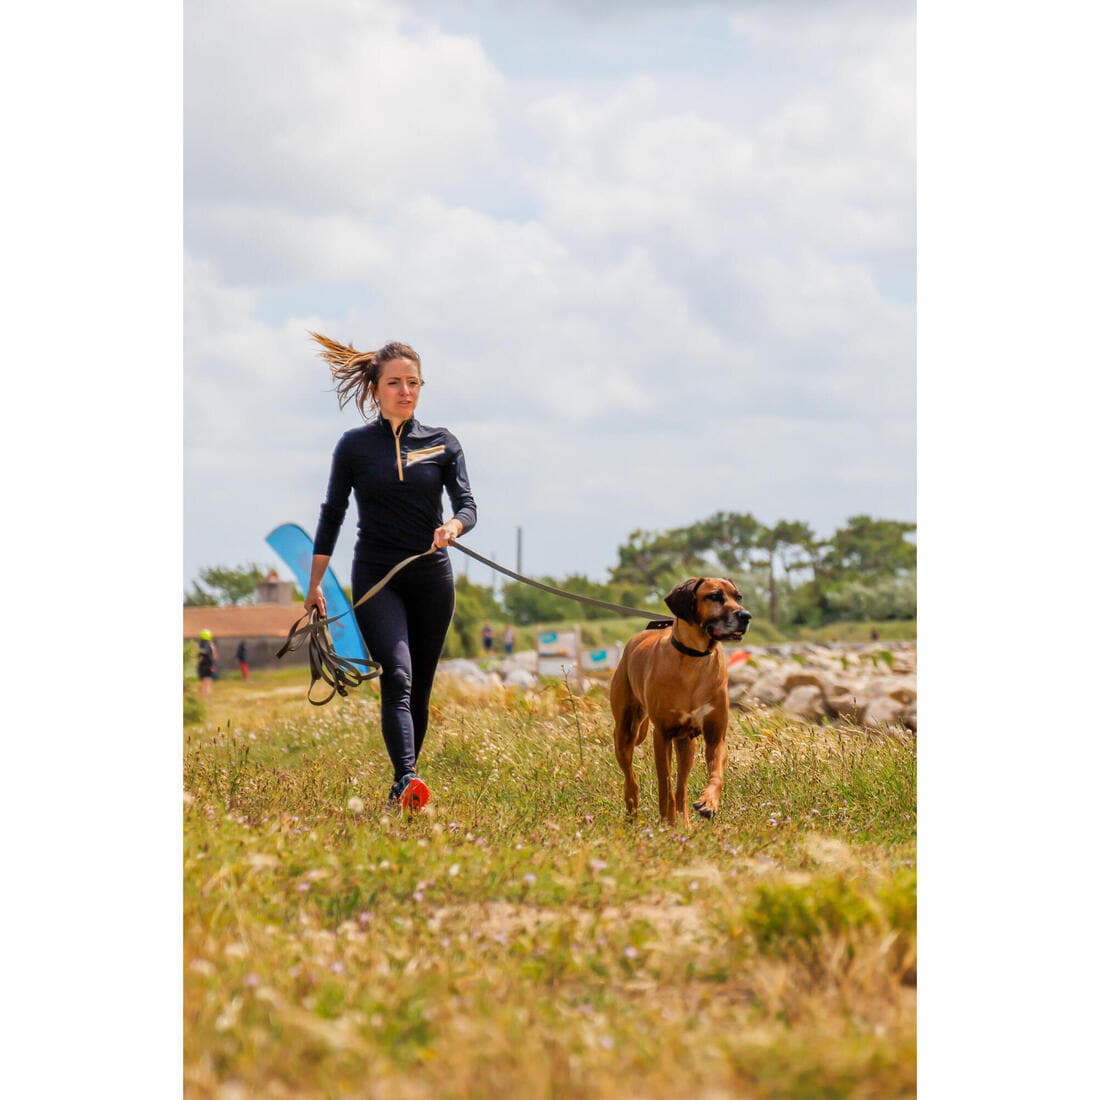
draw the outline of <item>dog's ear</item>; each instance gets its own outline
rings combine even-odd
[[[693,624],[698,623],[695,604],[695,594],[705,578],[697,577],[692,577],[675,586],[669,594],[665,597],[664,602],[674,616]]]

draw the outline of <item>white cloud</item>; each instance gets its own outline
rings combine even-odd
[[[451,183],[496,154],[495,108],[503,89],[502,80],[476,40],[406,23],[398,6],[383,2],[243,0],[228,5],[215,0],[194,0],[188,7],[184,33],[189,77],[184,101],[189,201],[210,199],[297,202],[308,209],[374,210],[411,190],[427,190]]]
[[[435,199],[418,199],[394,211],[393,223],[374,236],[380,261],[367,273],[361,304],[318,320],[319,327],[363,334],[356,342],[402,338],[414,343],[423,358],[430,389],[452,407],[495,410],[497,416],[554,414],[582,421],[602,416],[619,401],[635,412],[659,410],[655,390],[671,361],[690,359],[698,369],[727,362],[721,338],[695,312],[685,290],[668,281],[641,248],[599,263],[583,263],[540,225],[501,222],[472,210],[451,208]],[[325,247],[306,221],[292,226],[297,243],[278,247]],[[291,333],[266,333],[266,339],[290,339]]]
[[[675,234],[678,245],[704,251],[751,234],[764,222],[771,249],[780,248],[793,239],[802,247],[843,248],[869,255],[913,246],[914,150],[912,28],[881,29],[868,53],[841,54],[833,79],[807,89],[754,127],[740,127],[692,112],[665,113],[654,79],[638,79],[608,95],[569,93],[550,96],[530,106],[531,122],[551,144],[544,164],[529,167],[526,177],[545,203],[547,221],[562,233],[593,239],[665,230]]]
[[[600,572],[630,529],[683,523],[721,508],[803,518],[821,527],[858,511],[912,515],[914,310],[889,279],[912,268],[912,26],[907,18],[855,14],[850,28],[836,28],[826,16],[737,23],[775,51],[779,25],[793,54],[785,79],[806,72],[777,106],[745,117],[721,109],[736,80],[686,104],[673,67],[606,84],[563,79],[551,95],[501,77],[478,40],[405,19],[395,6],[333,2],[315,7],[194,4],[189,10],[189,173],[186,370],[188,562],[242,559],[268,527],[286,518],[313,525],[334,440],[359,417],[338,412],[326,372],[305,337],[310,327],[363,346],[401,338],[421,352],[427,381],[420,418],[453,427],[464,442],[482,514],[475,546],[501,552],[524,524],[532,568]],[[523,216],[504,216],[498,206],[501,180],[526,199]],[[350,519],[336,557],[349,556],[354,536]],[[366,53],[387,58],[371,69],[361,98]],[[458,203],[452,184],[464,178],[473,183]]]
[[[217,253],[228,275],[237,283],[272,286],[284,282],[317,281],[330,283],[362,278],[384,268],[391,257],[389,247],[376,227],[366,219],[342,212],[312,212],[285,206],[236,200],[207,203],[192,220],[191,243]]]
[[[226,286],[210,263],[189,257],[185,260],[185,360],[184,415],[186,555],[193,576],[196,565],[253,558],[260,552],[262,536],[284,518],[315,517],[328,457],[337,434],[333,430],[334,398],[325,392],[328,377],[322,363],[312,357],[305,331],[317,323],[316,317],[289,318],[275,326],[256,316],[256,293]]]

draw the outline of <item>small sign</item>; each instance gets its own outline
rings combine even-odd
[[[574,631],[560,632],[552,632],[539,633],[538,657],[567,657],[571,659],[575,658],[578,642],[578,637]]]
[[[617,645],[599,649],[582,650],[581,659],[582,668],[589,671],[611,671],[616,668],[621,656],[621,647]]]

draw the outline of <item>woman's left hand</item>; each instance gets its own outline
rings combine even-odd
[[[433,548],[444,548],[453,543],[461,532],[461,524],[452,519],[435,530],[433,540]]]

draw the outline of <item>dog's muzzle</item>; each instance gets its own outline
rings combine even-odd
[[[729,615],[713,620],[706,625],[706,631],[712,638],[719,641],[728,639],[736,641],[741,640],[748,629],[752,618],[751,613],[743,609]]]

